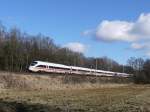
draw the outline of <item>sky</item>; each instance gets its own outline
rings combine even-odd
[[[0,20],[2,24],[8,28],[15,27],[19,28],[23,32],[35,35],[40,33],[44,35],[52,38],[56,44],[62,47],[66,47],[73,51],[82,53],[88,57],[101,57],[106,56],[113,59],[121,64],[126,64],[127,60],[131,57],[137,57],[150,58],[150,1],[146,0],[0,0]]]

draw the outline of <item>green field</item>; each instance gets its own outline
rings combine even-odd
[[[117,85],[113,86],[107,85],[102,86],[102,87],[86,89],[70,89],[70,88],[62,90],[20,90],[4,89],[0,91],[0,112],[150,112],[150,86],[148,85],[136,85],[133,84],[129,85],[120,85],[122,86]]]

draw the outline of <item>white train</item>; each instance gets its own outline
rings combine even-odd
[[[130,77],[131,75],[132,74],[123,73],[113,72],[109,71],[99,70],[87,68],[80,67],[74,66],[68,66],[61,64],[52,63],[40,61],[35,61],[31,63],[28,69],[30,70],[28,71],[37,72],[41,72],[54,73],[69,74],[87,75],[103,76],[108,76],[112,77],[113,76],[126,77]]]

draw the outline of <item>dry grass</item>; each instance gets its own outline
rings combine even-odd
[[[62,75],[58,75],[52,74],[54,75],[42,74],[43,75],[35,74],[25,74],[17,73],[19,74],[8,72],[0,72],[0,88],[11,88],[15,89],[30,90],[56,90],[73,89],[79,89],[96,88],[102,87],[107,85],[107,87],[110,86],[108,87],[117,86],[121,86],[125,84],[120,84],[114,82],[115,81],[117,80],[116,78],[112,79],[114,78],[99,77],[81,76],[74,76]],[[123,79],[118,79],[122,83],[123,81]],[[126,80],[125,78],[124,83]],[[113,82],[113,85],[112,83]]]
[[[86,81],[82,83],[64,83],[64,77],[60,76],[54,77],[56,76],[49,76],[29,75],[25,75],[10,73],[0,73],[0,82],[1,86],[0,93],[0,112],[150,112],[150,85],[143,85],[125,84],[121,84],[109,83],[105,84],[95,83],[90,83]]]
[[[38,91],[40,90],[34,91],[18,91],[10,90],[1,91],[0,93],[0,97],[1,101],[5,101],[5,105],[7,101],[8,104],[11,102],[19,103],[18,102],[25,106],[28,111],[25,112],[31,112],[35,111],[35,112],[39,111],[37,109],[45,109],[47,110],[41,112],[52,112],[48,109],[53,109],[57,112],[150,112],[150,106],[149,108],[150,100],[150,86],[145,86],[139,85],[141,86],[131,85],[120,86],[115,87],[105,86],[99,88],[81,89],[77,89],[72,90],[68,89],[64,90],[58,90]],[[35,110],[30,111],[28,110],[33,109]],[[39,108],[37,106],[37,105],[41,107]]]

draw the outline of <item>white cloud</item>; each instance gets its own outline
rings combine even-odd
[[[150,40],[150,13],[146,14],[142,13],[135,22],[123,21],[117,20],[113,21],[103,20],[98,26],[95,30],[89,30],[85,31],[85,35],[89,35],[94,34],[94,38],[104,41],[108,42],[117,41],[134,42],[140,40]],[[94,32],[91,32],[92,31]]]
[[[144,51],[147,56],[150,57],[150,42],[147,42],[143,43],[133,43],[131,44],[131,48],[135,50],[140,50]]]
[[[115,41],[123,42],[127,42],[131,44],[131,48],[135,50],[140,50],[144,51],[146,55],[150,57],[150,13],[142,13],[136,20],[131,22],[132,21],[111,20],[113,21],[105,20],[103,20],[98,26],[97,28],[85,31],[83,34],[86,36],[90,36],[97,40],[101,41],[110,42],[117,42]]]
[[[95,36],[95,30],[91,29],[92,30],[87,30],[81,33],[83,36]]]
[[[75,52],[83,53],[87,50],[87,46],[84,45],[84,44],[77,42],[72,42],[70,43],[69,43],[65,45],[64,46],[64,47],[69,49]]]
[[[109,41],[133,41],[137,38],[135,37],[137,36],[129,34],[128,32],[132,29],[133,25],[133,23],[129,23],[124,21],[108,21],[106,20],[104,21],[98,26],[96,31],[95,34],[96,38],[100,40]]]
[[[146,55],[150,57],[150,52],[149,50],[146,54]]]
[[[138,50],[143,49],[147,47],[149,47],[145,44],[133,43],[131,45],[132,50],[133,49]]]
[[[133,33],[138,34],[138,36],[142,38],[143,36],[143,38],[147,38],[150,39],[150,13],[146,14],[141,14],[140,16],[134,25],[131,31]]]

